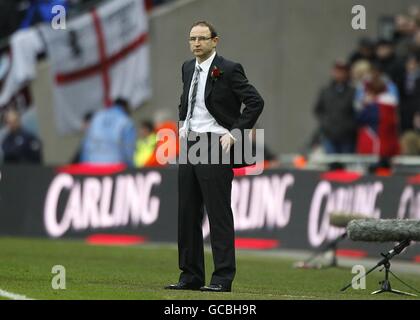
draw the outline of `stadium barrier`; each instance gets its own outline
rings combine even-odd
[[[177,166],[136,170],[128,170],[120,166],[98,167],[55,167],[5,166],[0,168],[0,236],[44,237],[53,239],[66,238],[84,238],[101,235],[128,235],[155,242],[177,242]],[[403,218],[420,219],[420,176],[394,176],[388,177],[366,176],[353,172],[342,171],[324,172],[274,169],[266,171],[260,176],[236,176],[233,183],[232,197],[236,234],[236,244],[238,248],[255,249],[285,249],[314,250],[343,234],[344,229],[330,225],[330,214],[341,212],[375,218],[390,219]],[[347,239],[340,243],[338,254],[355,257],[377,256],[378,250],[389,248],[389,244],[354,242]],[[409,247],[402,257],[420,263],[420,247],[416,244]],[[209,229],[207,218],[203,225],[203,235],[208,241]]]

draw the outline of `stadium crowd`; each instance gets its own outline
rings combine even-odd
[[[112,162],[116,159],[130,166],[142,166],[152,164],[157,164],[153,157],[157,142],[154,132],[161,127],[173,127],[173,123],[157,123],[156,127],[151,121],[143,121],[140,126],[138,138],[134,123],[130,118],[126,101],[117,100],[112,108],[103,112],[89,112],[85,114],[81,128],[85,136],[81,142],[72,159],[69,159],[71,163],[92,162]],[[29,88],[25,85],[21,91],[14,94],[10,101],[5,104],[0,105],[0,160],[6,164],[42,164],[42,142],[39,137],[39,130],[31,116],[25,117],[32,108],[32,100]],[[10,68],[9,54],[12,49],[10,43],[12,36],[20,30],[29,28],[40,23],[49,22],[53,19],[52,8],[56,5],[63,5],[66,9],[68,18],[77,16],[99,5],[103,0],[0,0],[0,92],[4,88]],[[117,124],[114,130],[100,130],[109,113],[113,120],[122,119],[130,126],[129,133],[119,131]],[[174,0],[144,0],[146,11]],[[92,139],[106,145],[108,150],[107,154],[94,154],[93,149],[101,149],[93,146]],[[117,144],[121,134],[125,145],[121,150]],[[152,137],[146,137],[144,127],[146,123]],[[147,144],[143,143],[143,138],[147,140]]]
[[[96,5],[105,0],[12,0],[0,0],[0,40],[8,37],[18,29],[27,28],[40,22],[51,21],[52,17],[52,8],[56,5],[61,5],[65,7],[70,17],[78,14],[91,6]],[[174,0],[145,0],[146,8],[149,10],[156,6],[172,1]]]
[[[409,155],[416,156],[420,155],[420,7],[414,6],[409,9],[407,14],[398,14],[393,19],[393,31],[391,35],[381,37],[377,39],[362,38],[355,49],[346,60],[337,60],[332,67],[330,83],[321,89],[314,107],[314,114],[318,122],[318,128],[312,141],[313,145],[321,146],[324,152],[328,154],[362,154],[379,155],[381,165],[389,165],[390,158],[397,155]]]
[[[398,14],[393,19],[393,34],[375,39],[362,38],[347,59],[334,61],[331,72],[331,81],[321,89],[314,104],[314,114],[318,122],[318,127],[310,146],[321,146],[326,154],[368,154],[379,155],[381,165],[389,165],[391,157],[398,155],[420,155],[420,7],[413,6],[404,14]],[[144,118],[137,129],[130,117],[124,102],[120,100],[115,103],[113,108],[93,114],[86,114],[83,126],[85,137],[71,162],[100,162],[115,161],[114,157],[132,167],[157,165],[155,154],[158,144],[158,132],[160,128],[172,128],[176,131],[176,122],[165,122],[156,124]],[[5,1],[0,0],[0,39],[8,37],[17,30],[51,19],[51,7],[58,4],[64,5],[71,12],[78,13],[90,5],[95,5],[102,0],[27,0]],[[123,135],[124,147],[119,154],[95,156],[88,154],[90,139],[105,139],[104,143],[109,143],[115,138],[117,143],[118,135]],[[100,127],[110,119],[120,119],[130,127],[129,133],[116,130],[114,137]],[[150,8],[174,0],[145,0],[146,7]],[[265,147],[267,159],[278,165],[276,156]],[[7,149],[3,144],[4,161],[8,162]],[[36,163],[40,162],[41,157],[36,157]],[[40,149],[42,145],[38,138],[39,145]],[[3,116],[3,122],[8,120]],[[28,131],[26,136],[32,135]]]

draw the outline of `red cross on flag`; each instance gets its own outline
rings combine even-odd
[[[49,25],[44,26],[42,31],[46,41],[48,53],[51,63],[55,109],[58,131],[64,134],[80,130],[81,120],[87,112],[109,106],[115,98],[120,97],[127,99],[134,108],[138,107],[151,96],[150,77],[150,66],[148,36],[148,22],[143,0],[112,0],[91,11],[68,22],[66,30],[55,30]]]

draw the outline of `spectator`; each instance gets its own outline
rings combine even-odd
[[[170,163],[175,163],[179,154],[179,149],[178,122],[171,120],[166,120],[159,122],[156,126],[155,131],[157,135],[156,138],[156,146],[151,157],[147,161],[144,166],[151,167],[157,167],[166,165]],[[163,151],[164,159],[158,157],[162,156],[161,152]]]
[[[94,114],[94,112],[87,112],[83,118],[82,124],[81,126],[81,130],[83,134],[86,134],[90,126],[91,121]],[[71,161],[72,164],[77,164],[81,162],[82,147],[82,143],[78,148]]]
[[[5,164],[40,164],[42,161],[42,145],[40,140],[33,135],[22,128],[21,124],[20,117],[17,111],[11,109],[5,112],[4,118],[8,131],[8,132],[2,144],[3,155]]]
[[[154,124],[150,121],[146,120],[141,122],[139,133],[139,137],[136,144],[136,149],[134,155],[134,165],[137,167],[144,167],[153,155],[157,144],[157,136],[155,132]]]
[[[375,154],[381,156],[381,161],[385,162],[386,159],[399,154],[398,131],[397,101],[394,96],[388,92],[385,82],[381,77],[376,77],[366,83],[366,92],[364,100],[363,109],[358,113],[357,118],[359,126],[357,144],[357,153],[362,154]]]
[[[108,164],[124,163],[133,168],[133,157],[136,140],[136,131],[135,126],[129,115],[129,109],[128,102],[123,99],[117,99],[112,107],[100,111],[95,114],[92,119],[91,124],[87,132],[83,143],[81,159],[83,163]]]
[[[401,64],[396,57],[395,52],[394,46],[391,41],[386,40],[382,39],[377,42],[375,52],[376,60],[379,65],[381,70],[393,81],[395,82],[400,75],[402,71]]]
[[[67,9],[67,0],[30,0],[22,22],[20,26],[22,28],[27,28],[38,23],[43,22],[51,22],[53,18],[54,14],[52,12],[52,8],[57,5],[63,6]]]
[[[420,55],[420,29],[418,29],[414,34],[412,40],[412,42],[410,48],[410,52],[411,54]]]
[[[370,39],[366,37],[362,37],[359,41],[358,47],[355,52],[353,52],[350,56],[349,60],[349,64],[352,65],[358,61],[361,60],[373,61],[374,57],[374,42]]]
[[[408,131],[404,133],[401,139],[401,148],[402,154],[407,155],[416,156],[420,155],[420,111],[414,114],[413,119],[413,129]]]
[[[399,79],[397,83],[400,94],[400,109],[401,131],[403,133],[409,130],[413,130],[413,118],[415,113],[420,111],[420,56],[410,55],[406,62],[404,75]]]
[[[395,21],[395,28],[396,28],[394,36],[395,49],[397,57],[405,57],[409,54],[412,43],[413,36],[416,30],[415,20],[412,18],[401,14],[396,16]]]
[[[354,151],[356,128],[355,116],[353,108],[353,101],[355,92],[349,81],[349,72],[348,67],[344,62],[337,61],[332,70],[332,80],[329,85],[321,90],[314,111],[319,123],[321,134],[321,140],[326,153],[353,153]]]
[[[360,60],[356,62],[351,66],[351,77],[353,86],[357,87],[358,85],[363,84],[363,82],[367,79],[370,74],[371,70],[371,65],[369,61],[365,60]]]
[[[382,80],[385,84],[387,93],[391,95],[398,105],[399,101],[399,94],[397,86],[385,73],[384,75],[381,65],[375,60],[371,65],[370,72],[367,78],[364,82],[359,84],[356,88],[355,102],[354,104],[357,111],[359,111],[363,109],[365,99],[366,91],[366,83],[370,81],[375,82]]]

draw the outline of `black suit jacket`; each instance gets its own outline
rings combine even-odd
[[[244,143],[242,138],[243,134],[243,130],[253,128],[264,107],[264,101],[256,89],[249,83],[241,64],[230,61],[216,54],[208,72],[205,90],[205,103],[209,112],[215,119],[218,124],[232,132],[233,136],[241,143]],[[188,97],[195,68],[196,58],[183,63],[182,70],[183,92],[181,96],[179,108],[179,117],[180,121],[185,121],[188,110]],[[212,72],[216,66],[222,72],[218,78],[211,77]],[[238,131],[232,129],[239,129],[242,135],[238,136]],[[241,111],[242,104],[246,107]],[[246,165],[242,164],[234,167]]]

